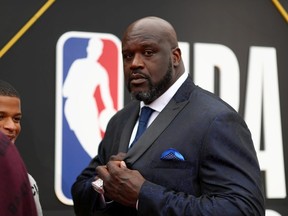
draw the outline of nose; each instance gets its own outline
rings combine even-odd
[[[13,120],[12,118],[7,118],[5,122],[4,121],[4,125],[3,125],[5,129],[10,130],[16,130],[17,128],[16,124]]]
[[[131,71],[132,70],[140,68],[143,68],[144,66],[144,64],[141,54],[135,54],[130,66]]]

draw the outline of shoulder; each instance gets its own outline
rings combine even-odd
[[[36,207],[38,215],[38,216],[42,216],[43,215],[42,210],[41,203],[40,205],[39,190],[37,184],[34,178],[28,173],[27,172],[30,183],[32,191],[32,195],[33,194]]]
[[[28,176],[30,183],[32,191],[34,197],[37,196],[39,196],[39,190],[36,182],[34,178],[28,173]]]
[[[190,101],[192,102],[194,106],[198,106],[196,105],[202,106],[209,110],[209,111],[213,113],[218,112],[222,113],[223,112],[233,112],[233,113],[237,112],[233,107],[218,96],[198,86],[196,86],[190,97]]]
[[[111,117],[111,118],[108,123],[105,134],[114,133],[116,129],[120,129],[120,131],[121,131],[129,119],[134,118],[136,119],[137,115],[139,112],[140,104],[139,106],[139,101],[135,101],[133,100],[123,107],[121,110],[117,111],[115,115]]]
[[[127,104],[112,117],[111,120],[125,119],[131,117],[131,114],[135,112],[137,112],[138,114],[140,107],[140,102],[135,100],[130,101],[128,104]]]
[[[31,186],[35,184],[36,186],[36,182],[34,178],[28,173],[27,172],[28,176]]]

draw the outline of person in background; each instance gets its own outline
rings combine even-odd
[[[77,216],[102,215],[113,215],[178,216],[182,215],[199,216],[261,216],[265,215],[264,196],[260,168],[249,129],[240,115],[230,106],[215,95],[194,84],[191,77],[185,70],[183,63],[176,33],[172,25],[167,21],[157,17],[145,17],[129,25],[122,39],[122,52],[126,87],[134,99],[113,116],[108,124],[105,135],[99,146],[98,154],[82,172],[77,178],[71,189],[74,205],[74,210]],[[138,129],[146,121],[148,127],[139,138]],[[148,123],[143,117],[143,113],[147,114]]]
[[[0,132],[7,136],[12,144],[14,144],[21,130],[21,124],[20,124],[22,116],[21,107],[21,100],[20,95],[14,87],[9,83],[0,79]],[[38,216],[42,216],[43,215],[41,206],[39,198],[39,192],[38,187],[33,177],[28,173],[27,174],[32,190],[32,194],[33,194]]]
[[[37,213],[35,203],[31,189],[30,183],[27,175],[27,171],[24,163],[15,145],[11,144],[11,143],[7,136],[0,132],[0,215],[10,216],[37,216]]]

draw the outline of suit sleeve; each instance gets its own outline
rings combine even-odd
[[[95,212],[99,210],[100,211],[104,210],[103,207],[103,202],[99,195],[93,188],[91,184],[94,181],[97,174],[96,171],[96,167],[101,165],[105,165],[109,159],[110,155],[116,154],[118,149],[115,147],[111,147],[111,144],[115,142],[113,139],[119,139],[119,137],[114,135],[115,127],[117,120],[112,120],[116,117],[112,117],[108,124],[104,139],[102,141],[99,146],[98,151],[98,155],[92,159],[90,163],[80,174],[71,188],[71,192],[73,200],[73,204],[74,211],[77,216],[86,216],[95,215]]]
[[[100,164],[101,164],[98,157],[95,157],[90,163],[88,167],[84,169],[80,175],[77,178],[75,182],[72,186],[71,191],[74,205],[73,205],[75,213],[78,216],[87,216],[94,215],[93,211],[94,212],[97,209],[101,208],[100,204],[104,204],[101,201],[99,194],[95,191],[94,190],[91,184],[93,180],[94,181],[96,174],[95,168]]]
[[[138,209],[140,215],[179,215],[202,216],[261,216],[265,215],[263,190],[261,180],[261,173],[250,133],[245,123],[237,113],[227,113],[218,116],[213,120],[203,138],[200,157],[199,172],[199,178],[201,195],[197,197],[180,191],[172,191],[162,186],[146,181],[143,185],[140,191]]]

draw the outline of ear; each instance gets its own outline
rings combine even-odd
[[[173,61],[172,62],[174,67],[176,67],[180,64],[181,58],[181,51],[179,47],[175,47],[177,48],[172,49],[172,57]]]

